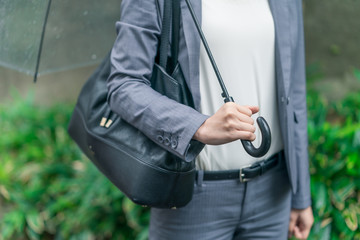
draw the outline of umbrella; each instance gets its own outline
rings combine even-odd
[[[119,19],[120,7],[120,0],[108,0],[104,1],[92,0],[79,0],[75,1],[67,0],[0,0],[0,66],[13,69],[28,74],[33,75],[35,81],[38,74],[40,75],[67,70],[99,63],[110,49],[116,37],[115,26],[115,22]]]

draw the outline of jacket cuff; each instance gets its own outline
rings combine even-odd
[[[291,208],[296,209],[305,209],[310,206],[311,206],[312,203],[311,198],[310,196],[306,198],[300,198],[295,194],[293,194],[292,197]]]
[[[202,150],[204,148],[205,144],[199,141],[192,139],[194,135],[199,128],[209,117],[209,116],[202,114],[198,113],[195,118],[189,119],[189,122],[191,122],[191,125],[184,129],[184,131],[181,135],[181,136],[178,140],[178,148],[174,155],[176,155],[185,161],[188,162],[194,161],[196,157],[197,157]]]

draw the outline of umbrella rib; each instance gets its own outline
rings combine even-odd
[[[52,0],[49,0],[48,3],[47,10],[45,16],[44,22],[43,24],[41,37],[40,41],[38,54],[37,59],[35,71],[34,78],[34,83],[36,83],[38,73],[40,62],[41,54],[42,52],[43,42],[45,34],[46,27],[48,18],[51,5]]]

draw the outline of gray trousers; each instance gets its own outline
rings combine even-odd
[[[248,182],[242,183],[238,180],[203,181],[201,175],[195,184],[194,195],[190,203],[185,207],[173,210],[169,209],[161,209],[151,208],[151,214],[149,236],[149,240],[235,240],[266,239],[283,240],[287,239],[291,205],[291,190],[284,161],[282,160],[277,166],[268,171],[263,175],[255,178]]]

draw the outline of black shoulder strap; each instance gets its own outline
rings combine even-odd
[[[168,62],[168,58],[167,54],[169,49],[170,30],[172,26],[172,31],[171,58],[171,62],[170,71],[173,71],[177,63],[179,44],[180,17],[180,0],[164,0],[164,12],[162,22],[162,30],[161,34],[160,39],[159,65],[165,69],[167,69]]]
[[[172,21],[172,28],[171,55],[171,66],[170,71],[173,72],[176,65],[178,61],[179,43],[180,22],[180,0],[173,0],[173,9],[172,14],[173,12]]]
[[[169,46],[170,29],[171,17],[172,4],[172,0],[164,0],[164,6],[162,22],[162,28],[160,40],[160,57],[159,62],[160,66],[166,69],[167,65],[167,54]]]

